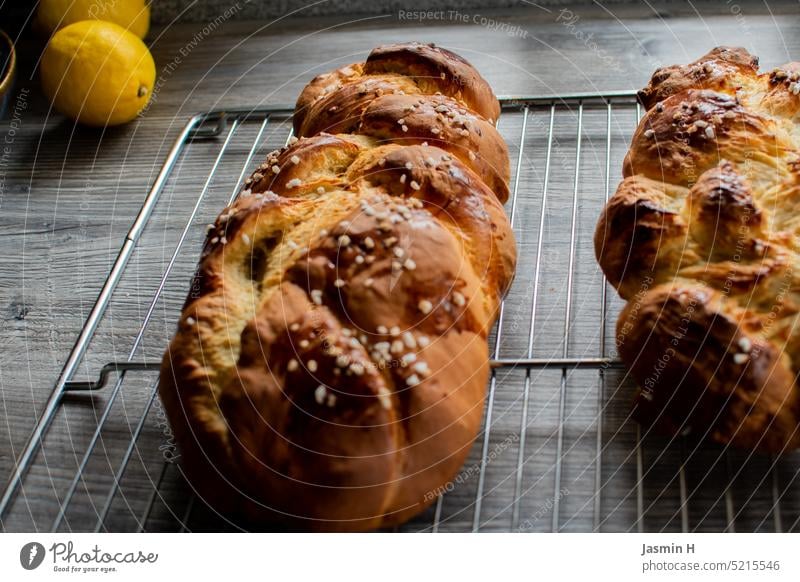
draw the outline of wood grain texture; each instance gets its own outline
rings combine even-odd
[[[348,17],[266,23],[225,21],[206,34],[199,25],[185,24],[152,30],[150,40],[161,80],[156,100],[137,123],[104,131],[76,127],[50,112],[31,76],[38,46],[29,39],[19,45],[24,58],[17,88],[28,89],[8,105],[20,114],[0,127],[11,153],[3,160],[0,206],[0,305],[3,327],[0,337],[0,479],[5,480],[46,399],[132,221],[171,144],[190,114],[207,109],[291,103],[312,75],[364,57],[373,45],[400,40],[434,41],[470,59],[499,95],[634,89],[644,85],[655,66],[692,60],[716,44],[741,44],[761,57],[763,68],[779,64],[800,55],[800,21],[745,9],[741,18],[718,6],[701,17],[665,7],[657,15],[646,7],[572,8],[572,27],[558,21],[566,17],[531,7],[483,14],[527,33],[514,37],[475,23],[399,21],[396,15],[357,21]],[[125,358],[221,142],[197,141],[180,161],[82,366],[80,379],[93,378],[103,362]],[[740,529],[772,530],[770,460],[735,454],[727,461],[714,450],[689,444],[687,470],[690,527],[718,532],[727,526],[725,486],[731,480],[730,496]],[[560,108],[557,117],[542,256],[534,355],[559,355],[564,313],[570,213],[575,163],[576,111]],[[512,148],[512,166],[523,143],[522,178],[515,219],[522,261],[508,304],[501,357],[519,356],[527,346],[549,110],[530,115],[525,139],[521,143],[521,113],[506,116],[499,127]],[[12,531],[48,529],[113,386],[100,395],[70,397],[62,408],[35,467],[3,528]],[[597,355],[601,276],[592,258],[591,233],[602,203],[605,179],[605,109],[585,113],[579,187],[578,228],[570,354]],[[583,371],[568,376],[562,483],[570,490],[561,501],[561,527],[579,532],[592,529],[598,373]],[[526,531],[550,530],[561,371],[531,374],[520,521]],[[250,122],[239,129],[204,200],[136,356],[158,358],[167,341],[198,253],[204,223],[217,214],[231,193],[258,128]],[[636,460],[632,453],[636,429],[626,418],[631,388],[616,371],[606,376],[604,426],[602,530],[636,529]],[[107,428],[61,529],[92,529],[133,428],[147,403],[156,377],[143,374],[127,378],[110,412]],[[525,376],[519,369],[498,379],[489,446],[498,448],[487,473],[481,523],[486,530],[510,528]],[[111,529],[134,529],[164,465],[159,449],[170,442],[156,401],[105,526]],[[648,436],[644,459],[645,529],[681,530],[678,469],[683,459],[680,448]],[[471,528],[480,440],[455,491],[443,497],[441,531]],[[147,530],[175,529],[189,502],[177,466],[170,465]],[[797,460],[789,458],[776,468],[785,530],[800,516],[800,487],[795,483]],[[612,193],[635,120],[628,109],[613,118]],[[199,509],[191,512],[190,529],[233,527]],[[281,144],[288,127],[279,120],[269,128],[257,155]],[[433,509],[404,529],[431,529]],[[610,292],[608,307],[612,322],[620,304]],[[606,327],[606,346],[613,346],[613,326]],[[770,5],[777,14],[790,5]]]

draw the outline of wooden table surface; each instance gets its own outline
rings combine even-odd
[[[702,3],[689,7],[574,7],[569,13],[530,5],[513,10],[467,14],[465,18],[419,22],[388,15],[383,17],[288,20],[271,23],[224,21],[214,25],[180,24],[152,31],[149,39],[159,75],[159,88],[154,102],[142,118],[126,126],[103,131],[77,127],[50,111],[31,72],[36,60],[37,43],[29,39],[20,41],[21,65],[17,97],[10,100],[8,117],[0,126],[8,154],[0,168],[0,312],[3,328],[0,338],[0,480],[4,483],[45,402],[127,232],[177,133],[192,114],[209,109],[291,103],[311,76],[343,63],[362,59],[375,44],[407,40],[432,41],[463,55],[481,71],[498,94],[555,94],[563,92],[639,89],[658,65],[690,61],[718,44],[742,45],[761,57],[763,68],[800,58],[800,22],[796,2],[769,3],[769,9],[737,5]],[[122,330],[140,320],[142,307],[135,298],[115,311],[114,327]],[[179,197],[164,224],[185,219]],[[15,526],[24,529],[48,527],[35,519]],[[508,25],[504,30],[482,24],[480,16]],[[94,372],[107,353],[92,359],[86,373]],[[37,491],[28,489],[28,501],[37,499]]]

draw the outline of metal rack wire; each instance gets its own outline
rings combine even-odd
[[[492,338],[492,362],[483,429],[464,468],[428,511],[400,529],[407,531],[729,531],[795,531],[800,521],[800,489],[795,484],[800,464],[795,456],[766,459],[682,439],[678,443],[645,433],[627,417],[632,386],[613,353],[613,327],[621,303],[608,288],[594,262],[591,243],[594,221],[619,177],[617,170],[642,111],[631,92],[616,93],[505,97],[499,129],[512,147],[514,175],[507,209],[521,248],[517,279],[503,305]],[[192,117],[179,134],[120,249],[116,259],[0,501],[0,522],[5,529],[180,531],[241,528],[202,504],[183,477],[157,395],[157,366],[179,312],[207,221],[237,194],[243,179],[260,160],[259,154],[289,140],[290,107],[208,112]],[[137,291],[133,318],[123,299],[125,287]]]

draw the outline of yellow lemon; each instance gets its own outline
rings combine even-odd
[[[141,38],[145,37],[149,29],[150,15],[150,6],[146,0],[40,0],[36,16],[36,24],[43,32],[49,36],[59,29],[76,22],[93,19],[108,21],[119,25]]]
[[[58,31],[50,40],[42,56],[40,70],[44,92],[60,112],[84,124],[96,126],[116,125],[132,120],[150,100],[155,80],[155,65],[149,50],[139,38],[116,24],[97,20],[88,20],[72,24]]]

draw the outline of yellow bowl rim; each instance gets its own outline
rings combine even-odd
[[[2,30],[0,30],[0,38],[2,38],[3,42],[7,44],[9,49],[9,63],[6,71],[6,75],[2,78],[0,78],[0,96],[10,89],[15,74],[16,64],[16,54],[14,44],[10,37]]]

